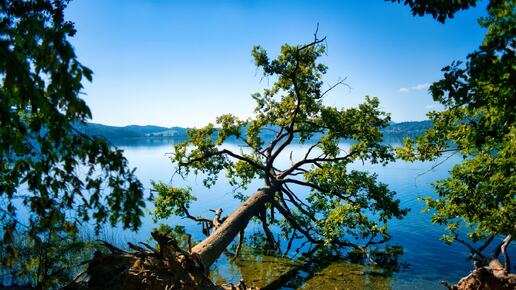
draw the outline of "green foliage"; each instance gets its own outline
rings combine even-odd
[[[49,231],[39,240],[33,238],[27,232],[21,231],[17,231],[14,243],[13,248],[17,250],[18,255],[16,259],[11,259],[12,255],[6,252],[0,252],[0,259],[9,260],[13,263],[7,267],[0,267],[0,277],[2,277],[3,283],[10,282],[21,285],[31,284],[35,281],[40,281],[39,286],[44,289],[55,289],[69,282],[79,273],[84,269],[84,261],[89,259],[95,248],[96,244],[89,240],[91,239],[76,235],[71,235],[57,231]],[[5,247],[5,241],[0,241],[0,247]]]
[[[322,98],[342,81],[324,91],[322,77],[328,69],[316,60],[325,53],[325,46],[317,39],[308,45],[283,45],[279,56],[272,61],[263,48],[257,46],[251,51],[257,67],[263,71],[263,76],[275,80],[271,87],[251,96],[256,102],[255,115],[251,118],[243,120],[233,115],[224,115],[218,118],[216,123],[188,131],[189,139],[177,145],[171,159],[178,167],[179,175],[202,174],[205,186],[212,186],[224,171],[228,182],[235,187],[245,190],[253,180],[258,178],[276,191],[271,204],[266,206],[269,221],[281,226],[286,237],[294,231],[305,236],[310,242],[340,246],[356,246],[360,241],[370,245],[389,239],[385,225],[389,218],[402,218],[406,213],[385,185],[377,182],[376,176],[357,171],[347,172],[347,165],[357,161],[385,164],[393,159],[392,148],[382,144],[382,129],[390,124],[389,115],[380,110],[378,99],[366,97],[364,102],[355,108],[341,109],[325,105]],[[157,207],[168,209],[163,201],[169,199],[170,208],[176,209],[189,193],[178,189],[164,189],[159,185],[154,185],[159,194]],[[286,168],[276,159],[282,154],[289,154],[289,146],[295,141],[308,144],[304,156],[296,160],[291,156],[291,166]],[[224,148],[224,141],[234,137],[245,145],[238,153]],[[347,152],[341,148],[339,142],[345,139],[354,141]],[[296,195],[310,190],[310,197],[306,200],[299,199]],[[261,137],[272,133],[272,137],[266,140]],[[280,212],[284,219],[278,218],[274,211]],[[175,198],[170,192],[181,193]]]
[[[443,68],[444,75],[443,79],[434,83],[430,88],[434,100],[444,105],[445,111],[428,113],[435,125],[416,140],[407,140],[402,148],[398,149],[399,156],[407,160],[432,160],[449,151],[460,152],[464,157],[463,161],[451,170],[450,177],[437,182],[434,186],[439,197],[425,199],[429,208],[436,211],[432,221],[442,224],[447,224],[450,235],[443,238],[448,242],[452,242],[456,236],[459,225],[464,224],[468,229],[468,237],[474,241],[498,234],[516,234],[516,110],[516,80],[515,69],[516,65],[514,52],[516,29],[515,2],[511,0],[505,1],[491,1],[488,7],[488,17],[480,19],[479,23],[488,30],[481,46],[475,51],[468,55],[466,63],[455,62],[451,65]]]
[[[191,188],[179,188],[170,186],[161,182],[157,183],[155,182],[151,182],[151,186],[158,194],[154,200],[155,208],[153,214],[156,219],[165,219],[173,215],[185,217],[191,202],[196,200],[195,196],[191,195]]]
[[[477,0],[445,0],[447,1],[439,0],[385,0],[388,1],[400,3],[402,2],[406,5],[410,6],[411,10],[414,15],[422,16],[426,14],[431,14],[433,18],[437,19],[439,22],[443,23],[449,18],[453,18],[455,13],[460,10],[464,10],[476,6]]]
[[[93,72],[77,60],[73,48],[67,39],[75,34],[73,24],[64,20],[63,11],[68,1],[32,0],[27,1],[11,0],[1,0],[0,5],[0,68],[1,83],[0,92],[0,217],[3,227],[3,246],[1,250],[11,253],[3,261],[6,266],[12,265],[17,252],[14,246],[14,232],[23,224],[36,248],[46,236],[75,235],[81,223],[90,221],[98,227],[108,221],[112,224],[121,223],[124,227],[135,229],[141,224],[140,218],[144,204],[141,183],[135,178],[133,170],[129,169],[121,150],[111,148],[105,140],[87,137],[74,129],[74,124],[83,123],[91,117],[90,111],[80,96],[83,78],[91,82]],[[20,219],[16,211],[29,212]],[[44,269],[45,274],[37,277],[48,277],[49,269]]]
[[[325,212],[327,218],[318,222],[328,242],[343,235],[351,236],[358,240],[365,239],[369,234],[382,235],[387,235],[385,223],[391,218],[403,216],[407,211],[399,209],[399,201],[394,200],[394,193],[389,191],[386,185],[376,181],[376,175],[357,171],[346,172],[345,168],[340,168],[343,164],[331,165],[326,164],[306,175],[306,179],[324,189],[327,188],[339,193],[334,196],[325,195],[316,191],[309,195],[308,199],[314,211]],[[378,226],[378,220],[384,225]],[[376,220],[370,218],[376,216]],[[343,204],[342,200],[347,200]]]

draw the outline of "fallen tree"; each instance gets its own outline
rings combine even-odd
[[[85,289],[126,289],[130,290],[145,289],[163,289],[167,290],[178,289],[188,290],[201,289],[212,290],[237,289],[247,289],[243,282],[236,285],[217,286],[208,278],[206,270],[200,262],[199,258],[194,252],[181,249],[173,236],[161,234],[155,231],[152,235],[158,245],[158,250],[144,243],[140,246],[129,243],[129,247],[132,251],[122,250],[110,244],[103,242],[104,246],[109,249],[110,253],[95,252],[92,260],[89,261],[87,269],[81,273],[69,284],[62,290]]]
[[[218,289],[206,277],[210,267],[238,235],[243,239],[245,229],[254,216],[261,224],[269,249],[277,254],[288,252],[294,239],[304,239],[307,244],[323,246],[338,251],[346,247],[360,252],[374,264],[368,250],[390,240],[385,223],[391,218],[402,218],[407,211],[399,208],[399,202],[384,184],[377,182],[375,175],[347,169],[348,164],[357,161],[385,164],[394,158],[390,147],[382,144],[381,129],[390,123],[390,117],[378,109],[378,99],[370,98],[356,108],[340,109],[323,105],[323,97],[342,83],[342,79],[324,91],[322,80],[327,68],[315,60],[325,52],[324,39],[317,39],[317,33],[311,43],[296,46],[284,45],[278,58],[271,61],[263,48],[255,47],[253,53],[256,65],[263,70],[264,76],[275,79],[274,84],[262,94],[253,94],[257,104],[255,117],[243,121],[232,115],[223,115],[217,119],[217,124],[188,131],[189,139],[175,146],[172,158],[177,167],[176,173],[185,176],[189,174],[202,174],[204,185],[209,187],[215,183],[221,171],[225,171],[227,179],[231,185],[245,190],[253,180],[260,179],[264,185],[247,198],[237,190],[235,196],[244,202],[226,218],[221,217],[222,210],[218,210],[214,219],[193,216],[189,211],[190,204],[195,198],[188,188],[176,188],[169,184],[154,183],[153,188],[157,193],[155,214],[158,219],[177,215],[200,222],[207,237],[190,249],[182,250],[175,246],[170,237],[165,244],[158,235],[154,236],[160,246],[160,253],[137,248],[137,252],[130,254],[116,250],[109,254],[97,254],[89,265],[89,286],[94,287],[96,282],[117,281],[123,284],[101,284],[112,289],[132,285],[145,289]],[[240,141],[246,148],[236,153],[224,147],[228,139]],[[310,142],[302,156],[295,156],[291,150],[292,144]],[[284,238],[273,236],[270,225],[280,226]],[[346,150],[339,145],[343,138],[354,141]],[[285,168],[285,163],[277,160],[288,158],[290,165]],[[299,197],[300,192],[307,197]]]
[[[399,203],[385,185],[377,182],[375,175],[357,171],[347,171],[347,165],[358,160],[384,164],[393,159],[391,147],[379,143],[383,140],[380,129],[389,124],[390,117],[378,109],[378,99],[369,98],[357,108],[339,109],[323,105],[323,97],[338,86],[344,84],[342,80],[323,91],[322,77],[328,68],[315,60],[324,52],[324,39],[318,39],[316,34],[312,43],[296,46],[284,45],[278,58],[272,61],[261,47],[254,47],[253,54],[257,67],[263,70],[264,76],[276,80],[270,89],[265,89],[263,94],[252,95],[257,104],[255,117],[243,120],[229,114],[218,117],[217,124],[189,131],[189,140],[176,145],[172,159],[177,166],[177,173],[183,176],[191,173],[203,175],[205,186],[209,187],[215,183],[221,171],[226,171],[226,177],[231,185],[245,190],[253,180],[261,179],[265,185],[248,198],[203,241],[192,248],[192,253],[196,254],[205,268],[209,268],[238,234],[243,232],[252,217],[257,217],[261,224],[270,248],[276,251],[281,251],[280,241],[268,230],[272,224],[281,225],[285,238],[292,237],[294,231],[313,244],[321,244],[358,249],[368,256],[367,248],[389,240],[385,224],[392,217],[401,218],[407,212],[399,208]],[[192,218],[187,209],[194,198],[189,189],[179,189],[167,184],[153,184],[158,194],[156,201],[156,216],[161,219],[173,214]],[[293,142],[310,143],[303,155],[295,157],[290,149]],[[234,152],[223,146],[229,140],[239,140],[247,149]],[[355,141],[346,151],[338,145],[343,138]],[[287,168],[279,159],[288,157],[290,164]],[[299,198],[299,192],[309,191],[307,198]]]

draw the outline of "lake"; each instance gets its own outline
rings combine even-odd
[[[402,207],[412,209],[403,220],[393,220],[388,224],[392,239],[391,244],[398,244],[403,247],[404,253],[399,261],[407,264],[407,267],[388,276],[370,274],[370,267],[355,265],[345,261],[333,261],[310,271],[298,271],[295,275],[297,279],[291,286],[279,289],[325,289],[331,285],[331,289],[376,289],[381,288],[404,289],[438,289],[442,287],[439,283],[443,279],[454,283],[472,269],[472,263],[467,258],[468,253],[465,247],[459,244],[447,245],[438,239],[443,233],[443,227],[430,223],[431,214],[422,212],[425,203],[418,201],[419,197],[433,196],[432,182],[448,176],[448,171],[462,159],[459,154],[433,162],[420,162],[410,163],[398,161],[385,166],[359,163],[351,165],[353,169],[377,173],[380,181],[386,183],[390,189],[396,192]],[[171,180],[174,168],[167,155],[177,141],[173,139],[144,139],[114,143],[123,150],[132,167],[137,167],[136,174],[149,193],[151,180],[169,182],[176,186],[189,185],[198,200],[191,205],[191,214],[213,217],[209,209],[223,208],[226,215],[230,213],[241,203],[232,197],[232,189],[222,177],[215,186],[209,189],[203,188],[202,177],[189,176],[185,181],[176,176]],[[213,267],[214,279],[218,281],[238,282],[243,275],[248,287],[252,285],[254,280],[270,280],[295,266],[289,260],[275,259],[271,257],[260,257],[258,262],[251,257],[244,255],[240,259],[232,263],[223,255]],[[110,229],[109,233],[117,241],[144,241],[149,239],[151,230],[157,226],[148,214],[144,219],[141,230],[136,233]],[[173,218],[161,222],[170,225],[182,225],[196,239],[202,239],[201,226],[189,220],[178,218]],[[292,145],[295,159],[296,153],[301,154],[307,145]],[[258,180],[249,187],[249,194],[262,185]],[[251,225],[246,234],[260,230]],[[229,148],[238,149],[239,144],[228,144]],[[289,162],[286,155],[279,162]]]

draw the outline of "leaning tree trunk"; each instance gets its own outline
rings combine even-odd
[[[208,269],[214,263],[227,247],[242,230],[246,228],[251,218],[257,214],[271,198],[274,194],[274,190],[268,187],[260,189],[256,192],[235,210],[224,222],[221,226],[214,230],[214,232],[199,244],[192,248],[192,254],[197,256],[205,268]]]
[[[159,251],[142,242],[143,247],[129,243],[129,247],[136,251],[130,252],[121,250],[109,244],[104,243],[112,253],[102,253],[97,251],[91,261],[89,261],[87,270],[79,275],[75,280],[64,288],[69,290],[90,289],[134,290],[138,289],[159,290],[169,290],[176,289],[181,290],[214,289],[247,289],[243,281],[234,286],[230,285],[226,287],[214,285],[208,277],[209,267],[214,263],[236,236],[246,228],[251,218],[257,214],[274,195],[274,189],[268,187],[260,189],[256,192],[242,204],[202,242],[191,249],[181,249],[173,237],[153,232],[152,235],[159,245]]]

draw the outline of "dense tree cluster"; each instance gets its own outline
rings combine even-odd
[[[469,54],[465,63],[455,62],[451,65],[443,68],[444,78],[436,82],[429,88],[434,99],[446,108],[440,112],[432,112],[428,115],[435,125],[416,140],[407,140],[404,147],[398,150],[399,155],[408,160],[432,160],[450,152],[461,154],[464,158],[462,162],[454,167],[449,178],[438,181],[434,186],[440,198],[427,200],[428,206],[435,211],[434,222],[446,223],[451,234],[445,238],[450,242],[456,237],[459,224],[466,225],[469,229],[469,237],[475,241],[494,235],[514,235],[516,218],[516,111],[516,75],[514,69],[516,63],[514,50],[516,30],[516,21],[513,1],[493,1],[488,8],[489,15],[479,21],[487,30],[483,44],[474,52]]]
[[[479,23],[487,30],[482,45],[475,51],[469,54],[465,63],[457,61],[443,68],[444,77],[430,86],[430,91],[435,101],[445,106],[443,111],[429,113],[429,117],[435,125],[415,140],[406,140],[404,146],[398,149],[399,156],[406,160],[434,160],[446,154],[462,154],[463,160],[450,171],[450,177],[437,181],[434,185],[438,198],[426,198],[427,207],[434,213],[432,222],[447,225],[447,234],[443,236],[443,240],[449,243],[456,241],[467,246],[476,261],[477,270],[464,281],[476,285],[475,279],[498,289],[512,289],[516,283],[516,275],[510,274],[511,270],[510,256],[507,249],[516,233],[516,77],[515,69],[516,65],[515,47],[516,25],[515,0],[504,1],[490,1],[487,7],[488,16],[479,19]],[[486,254],[489,244],[497,240],[501,240],[492,254]],[[497,260],[500,253],[504,254],[504,266]],[[464,231],[469,241],[463,237]],[[478,245],[471,244],[473,243],[483,241]]]
[[[83,79],[91,81],[93,72],[79,62],[68,39],[76,33],[73,24],[64,19],[63,11],[68,1],[33,0],[29,1],[13,0],[1,0],[0,5],[0,100],[0,219],[3,235],[0,251],[5,253],[3,263],[9,266],[15,263],[18,252],[15,239],[23,234],[27,236],[36,253],[31,265],[25,265],[23,270],[35,272],[36,280],[49,282],[50,267],[57,265],[60,257],[51,254],[53,242],[75,237],[79,229],[79,224],[90,221],[97,226],[107,222],[135,229],[140,225],[143,203],[142,185],[135,177],[121,151],[110,147],[106,141],[87,137],[75,131],[74,126],[91,118],[91,112],[80,96]]]

